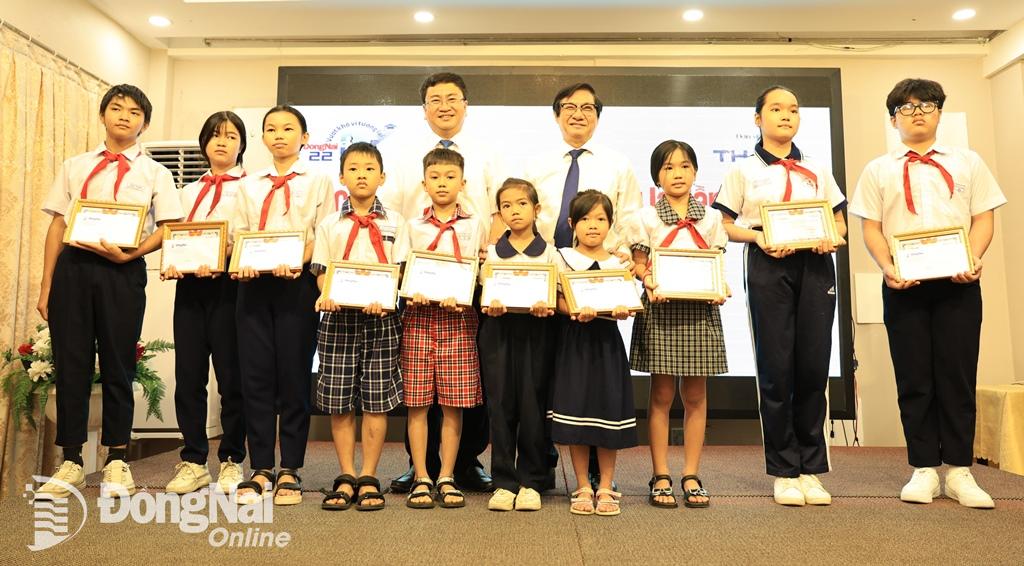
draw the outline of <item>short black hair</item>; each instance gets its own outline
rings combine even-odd
[[[243,156],[246,149],[247,137],[244,123],[238,115],[231,111],[220,111],[209,116],[204,123],[202,127],[198,138],[200,151],[208,165],[210,161],[206,151],[206,147],[213,138],[220,133],[225,124],[230,123],[238,130],[240,137],[239,151],[236,160],[236,164],[242,164]]]
[[[938,108],[942,109],[946,96],[940,83],[931,80],[916,78],[907,78],[897,83],[886,97],[886,107],[890,117],[895,116],[897,107],[915,98],[922,102],[927,101],[935,102]]]
[[[529,200],[535,205],[539,204],[539,196],[537,191],[533,184],[528,181],[519,178],[509,177],[502,184],[495,196],[496,204],[499,208],[501,196],[505,191],[512,189],[521,189],[525,191]]]
[[[613,216],[613,206],[609,197],[605,193],[592,189],[581,191],[571,200],[568,218],[574,224],[581,218],[590,212],[596,205],[600,204],[604,210],[608,217],[609,224],[611,224]]]
[[[669,160],[676,150],[681,150],[687,157],[696,172],[698,168],[696,153],[693,148],[685,142],[671,139],[661,142],[653,151],[650,160],[650,170],[652,179],[657,187],[659,182],[660,172],[665,163]]]
[[[342,153],[340,159],[340,171],[344,171],[345,162],[348,156],[356,153],[370,155],[376,159],[382,174],[384,170],[382,155],[378,148],[372,144],[367,142],[355,142],[347,147]]]
[[[126,98],[132,100],[142,109],[144,117],[144,124],[149,125],[152,115],[152,105],[150,101],[143,91],[134,85],[124,84],[120,84],[110,88],[104,95],[101,101],[99,111],[100,115],[102,116],[113,99],[118,98]]]
[[[454,84],[461,92],[464,99],[468,99],[468,92],[466,84],[463,78],[457,74],[449,72],[441,72],[430,75],[425,79],[420,88],[421,101],[424,105],[426,102],[426,93],[428,89],[439,84]]]
[[[563,88],[556,93],[552,105],[553,110],[556,117],[560,116],[562,100],[569,97],[580,89],[591,93],[594,98],[597,115],[599,118],[603,108],[603,103],[597,95],[594,87],[588,83],[580,82],[568,86]]]
[[[762,91],[755,101],[755,113],[760,114],[766,101],[767,96],[771,93],[777,90],[782,90],[790,93],[797,99],[799,104],[798,94],[790,88],[779,84],[775,84]]]
[[[424,173],[425,173],[427,168],[433,165],[454,165],[458,167],[460,171],[464,171],[464,158],[459,152],[446,148],[436,148],[427,153],[422,160]]]
[[[267,118],[272,114],[279,112],[286,112],[291,114],[297,118],[300,124],[302,134],[308,133],[307,123],[303,114],[297,109],[289,105],[277,105],[267,111],[264,116],[262,123],[262,127],[265,128]]]

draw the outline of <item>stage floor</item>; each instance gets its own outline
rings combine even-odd
[[[573,478],[566,450],[562,449],[556,489],[545,493],[543,510],[532,513],[497,513],[486,510],[487,494],[469,494],[466,509],[411,510],[404,507],[404,496],[389,495],[387,509],[374,513],[321,511],[319,488],[327,488],[338,471],[331,444],[311,441],[302,473],[306,492],[302,505],[273,508],[273,524],[225,524],[223,519],[198,533],[183,533],[177,524],[138,524],[131,516],[122,522],[101,525],[97,503],[99,474],[90,475],[84,494],[88,511],[84,526],[78,534],[49,549],[30,553],[26,546],[33,543],[33,509],[26,499],[12,498],[0,503],[6,525],[1,534],[0,563],[43,564],[88,563],[116,557],[117,562],[196,564],[240,560],[250,564],[334,562],[349,564],[407,564],[427,561],[437,564],[675,564],[682,562],[762,564],[798,561],[807,564],[888,564],[921,563],[1021,564],[1024,553],[1024,477],[974,465],[974,477],[997,500],[995,511],[969,510],[942,496],[929,506],[900,503],[898,492],[910,473],[903,448],[833,448],[833,472],[821,477],[835,499],[830,507],[783,508],[771,501],[771,479],[764,474],[761,447],[707,447],[700,474],[714,501],[709,509],[658,510],[646,504],[649,456],[645,446],[620,452],[617,480],[624,497],[621,517],[574,516],[568,512],[566,478]],[[135,481],[148,492],[131,512],[143,518],[173,471],[178,453],[170,452],[131,463]],[[285,547],[242,548],[211,545],[236,532],[258,535],[288,533],[290,540]],[[385,486],[407,466],[401,444],[387,444],[379,472]],[[67,510],[71,533],[82,523],[80,505],[72,503]],[[670,460],[675,470],[682,466],[682,447],[671,447]]]

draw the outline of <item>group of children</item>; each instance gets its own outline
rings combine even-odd
[[[705,207],[689,193],[698,169],[695,149],[680,140],[663,141],[651,154],[651,177],[663,192],[655,205],[616,219],[610,198],[597,190],[582,190],[570,201],[567,220],[574,244],[557,249],[541,237],[535,225],[543,198],[529,181],[509,177],[493,195],[495,217],[460,200],[465,164],[462,154],[440,146],[423,157],[423,188],[432,203],[415,218],[405,218],[376,197],[386,173],[380,152],[371,143],[353,143],[342,153],[340,179],[350,196],[336,204],[329,178],[299,159],[308,135],[304,116],[291,106],[276,106],[264,116],[262,139],[274,158],[270,168],[248,174],[241,169],[246,137],[243,122],[232,112],[217,112],[206,121],[198,139],[211,171],[178,192],[165,171],[141,153],[137,139],[148,123],[152,107],[141,90],[123,84],[110,90],[99,108],[108,136],[104,147],[67,161],[44,208],[52,215],[39,310],[51,323],[58,382],[58,437],[65,461],[41,491],[66,496],[65,484],[84,486],[81,451],[92,359],[99,348],[104,397],[103,444],[112,448],[103,475],[104,496],[135,492],[124,452],[131,426],[131,367],[145,303],[143,255],[160,246],[159,224],[168,221],[229,220],[232,231],[301,231],[307,234],[301,271],[286,264],[262,273],[245,265],[229,276],[202,267],[192,276],[168,267],[161,277],[175,280],[176,412],[186,444],[168,491],[187,493],[211,484],[205,423],[208,362],[212,358],[221,396],[220,472],[215,486],[245,504],[272,496],[276,505],[299,504],[311,405],[328,414],[341,473],[322,501],[323,509],[381,510],[386,503],[377,474],[390,411],[405,403],[415,479],[405,504],[410,508],[463,507],[467,500],[453,479],[463,409],[486,404],[491,426],[493,492],[489,510],[540,510],[541,492],[552,487],[553,443],[568,445],[577,483],[569,506],[573,514],[618,515],[621,495],[614,488],[616,450],[637,445],[631,369],[650,374],[649,431],[653,471],[648,502],[655,507],[678,507],[667,457],[669,412],[678,386],[685,410],[685,468],[680,482],[685,507],[707,507],[711,500],[698,474],[706,421],[706,379],[728,370],[718,301],[669,300],[659,293],[649,259],[654,249],[722,249],[730,241],[743,242],[767,473],[775,477],[774,499],[784,505],[829,504],[832,498],[816,476],[831,470],[824,431],[830,342],[836,299],[833,240],[802,251],[766,245],[759,212],[761,204],[811,199],[829,201],[843,246],[845,199],[828,168],[809,159],[793,143],[800,119],[797,95],[783,86],[768,87],[756,101],[754,122],[762,132],[754,154],[730,171],[712,208]],[[950,463],[945,493],[971,507],[993,506],[969,473],[980,320],[980,259],[992,238],[993,210],[1006,200],[977,154],[934,143],[944,92],[932,81],[906,80],[886,100],[894,126],[909,149],[873,160],[859,182],[851,211],[864,219],[865,242],[885,275],[885,310],[913,476],[901,498],[925,503],[940,492],[935,467]],[[403,265],[414,249],[497,265],[508,261],[552,264],[559,272],[630,268],[644,290],[628,357],[616,321],[633,316],[624,305],[602,318],[588,305],[572,316],[561,292],[555,309],[540,301],[526,312],[511,312],[497,300],[473,308],[416,294],[400,307],[375,303],[360,309],[341,306],[321,291],[332,260]],[[959,224],[969,228],[976,269],[939,282],[898,280],[885,239],[894,233]],[[128,252],[107,243],[61,245],[65,215],[77,197],[151,204],[149,220],[141,247]],[[427,410],[436,401],[443,410],[440,476],[432,479],[426,470]],[[598,486],[588,480],[589,453],[594,446],[600,471]],[[355,471],[356,411],[361,412],[361,469]],[[241,481],[247,441],[252,475]],[[490,224],[501,221],[506,229],[492,240]],[[310,381],[314,353],[319,352],[319,373]],[[624,242],[605,240],[614,227]],[[280,444],[281,462],[275,472],[275,447]]]

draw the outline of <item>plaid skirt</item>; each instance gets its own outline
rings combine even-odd
[[[667,303],[650,304],[645,294],[642,299],[645,310],[637,315],[633,327],[630,357],[630,367],[635,371],[680,376],[708,376],[727,373],[728,365],[719,306],[700,301],[671,301]]]

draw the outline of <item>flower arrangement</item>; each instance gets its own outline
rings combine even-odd
[[[23,417],[34,429],[36,425],[33,415],[33,398],[41,411],[46,404],[51,386],[55,384],[56,377],[49,331],[47,325],[38,325],[34,335],[14,350],[9,349],[3,352],[3,367],[10,367],[3,379],[3,387],[11,397],[15,421]],[[161,379],[148,363],[156,354],[173,349],[172,342],[157,339],[147,342],[138,342],[136,348],[136,381],[142,388],[147,404],[147,417],[155,416],[162,421],[161,402],[165,394],[165,386]],[[98,369],[93,376],[93,384],[101,381]]]

